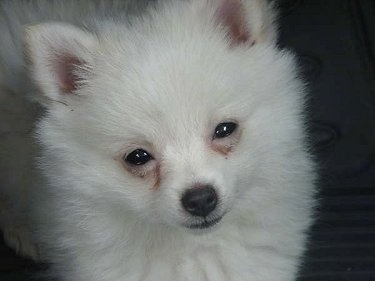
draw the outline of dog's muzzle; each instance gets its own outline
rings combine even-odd
[[[214,188],[209,185],[204,186],[192,188],[187,190],[182,196],[181,201],[183,208],[191,215],[198,217],[202,217],[206,218],[216,207],[218,202],[218,197],[216,192]]]
[[[222,218],[222,216],[215,215],[214,212],[217,207],[219,199],[216,191],[214,187],[210,185],[203,185],[191,188],[185,191],[181,198],[181,202],[183,209],[193,218],[192,223],[185,224],[185,227],[192,229],[200,230],[207,229],[213,226],[219,222]]]
[[[211,227],[217,224],[222,218],[223,217],[219,217],[214,219],[208,220],[206,220],[206,219],[200,223],[196,223],[188,225],[187,226],[188,228],[193,229],[206,229]]]

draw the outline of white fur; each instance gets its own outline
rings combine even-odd
[[[31,15],[33,25],[26,29],[25,39],[32,77],[38,88],[38,99],[47,109],[37,125],[36,138],[42,148],[37,162],[44,177],[26,187],[31,194],[26,211],[42,259],[52,262],[51,274],[60,280],[89,281],[289,281],[294,280],[305,244],[307,230],[311,222],[315,172],[306,144],[304,122],[304,88],[298,79],[293,55],[277,48],[273,8],[262,0],[243,1],[252,38],[256,43],[252,46],[247,44],[231,45],[224,27],[217,23],[215,11],[222,0],[192,0],[188,1],[166,1],[128,23],[120,14],[129,8],[126,1],[111,17],[114,21],[103,21],[103,13],[112,7],[110,1],[89,10],[87,17],[80,16],[70,1],[51,1],[46,9],[38,0],[31,11],[23,1],[0,2],[1,18],[7,13],[9,22],[1,21],[1,38],[11,37],[10,27],[19,23],[15,10]],[[213,184],[219,193],[220,203],[212,216],[224,216],[219,224],[203,231],[194,231],[184,226],[198,221],[183,211],[180,200],[181,194],[196,183]],[[80,76],[80,87],[73,93],[61,93],[53,67],[54,57],[66,52],[85,61],[76,74]],[[121,162],[121,156],[138,147],[144,148],[156,158],[146,167],[151,170],[160,167],[160,182],[155,188],[156,176],[139,177],[128,171]],[[213,149],[212,135],[217,123],[234,119],[240,125],[231,153],[224,155]],[[20,43],[10,51],[2,38],[0,45],[4,84],[8,88],[27,83],[8,73],[20,72]],[[35,24],[42,20],[46,10],[52,11],[48,18],[69,21],[85,27],[85,31],[66,23],[51,23]],[[4,229],[12,228],[9,223],[1,223]]]

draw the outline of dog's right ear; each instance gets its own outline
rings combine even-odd
[[[24,42],[26,59],[31,73],[32,78],[41,91],[42,96],[37,98],[42,104],[47,105],[54,101],[65,103],[84,85],[90,72],[93,60],[93,51],[97,42],[96,37],[92,34],[71,25],[59,23],[46,23],[37,25],[26,27],[24,35]]]
[[[227,34],[232,46],[242,45],[249,46],[262,42],[266,42],[275,44],[277,40],[277,27],[276,22],[277,14],[274,8],[274,2],[267,0],[207,0],[210,5],[216,7],[216,22],[220,24],[227,29]]]

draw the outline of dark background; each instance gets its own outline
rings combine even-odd
[[[298,54],[303,75],[308,83],[311,95],[309,114],[311,122],[311,134],[320,169],[319,197],[320,203],[317,216],[317,221],[312,230],[311,241],[302,266],[299,281],[375,281],[375,0],[278,0],[281,10],[281,32],[280,45],[290,48]],[[36,269],[32,262],[16,257],[12,251],[0,243],[0,281],[23,281],[30,280],[28,274]]]
[[[318,218],[312,232],[312,239],[301,273],[300,281],[375,281],[375,63],[375,1],[367,0],[294,0],[280,2],[283,8],[281,30],[281,44],[292,48],[299,56],[303,74],[308,83],[311,94],[311,105],[312,135],[321,170]]]

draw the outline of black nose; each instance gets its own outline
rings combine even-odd
[[[213,211],[216,207],[218,199],[217,200],[217,195],[214,188],[210,186],[206,186],[202,187],[192,188],[185,192],[181,200],[183,206],[186,211],[195,216],[199,216],[204,217]]]

